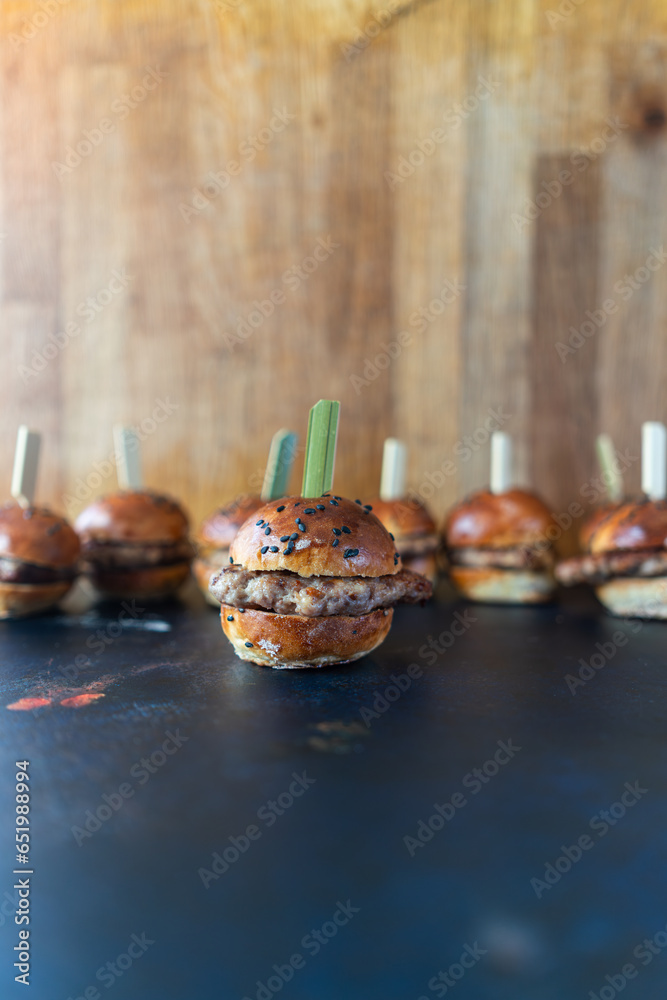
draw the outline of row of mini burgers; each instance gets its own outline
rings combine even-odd
[[[445,569],[457,590],[469,599],[494,603],[534,604],[551,600],[558,582],[566,585],[584,582],[593,585],[600,600],[613,614],[667,619],[667,502],[643,496],[597,508],[579,533],[583,555],[558,562],[555,544],[563,531],[543,501],[531,492],[512,488],[499,492],[481,489],[450,510],[441,534],[425,505],[410,499],[375,500],[365,505],[390,533],[403,567],[434,581],[439,569]],[[0,618],[20,617],[46,610],[64,597],[79,574],[87,576],[101,598],[159,599],[174,593],[193,571],[201,591],[212,604],[220,604],[208,591],[212,577],[230,562],[229,548],[242,525],[257,513],[264,501],[247,495],[213,512],[202,524],[195,544],[190,540],[188,518],[182,507],[170,497],[148,490],[126,490],[97,499],[81,513],[74,524],[44,508],[9,502],[0,509]]]

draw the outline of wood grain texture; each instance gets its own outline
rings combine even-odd
[[[42,9],[27,0],[7,0],[0,8],[0,303],[5,383],[0,459],[8,490],[16,427],[23,421],[45,434],[38,496],[73,514],[93,495],[114,488],[112,424],[140,426],[146,482],[182,497],[196,519],[235,493],[259,490],[272,432],[281,425],[299,431],[303,447],[308,407],[321,396],[342,400],[336,489],[356,496],[377,493],[383,438],[402,435],[410,445],[409,480],[441,516],[456,497],[488,481],[488,411],[509,413],[504,428],[516,436],[517,478],[534,483],[558,511],[596,474],[592,438],[602,429],[635,454],[642,419],[667,419],[662,383],[667,359],[667,270],[656,269],[627,296],[619,290],[660,246],[667,213],[667,10],[661,1],[585,0],[564,17],[556,0],[422,0],[325,0],[278,5],[270,0],[74,0]],[[611,297],[619,306],[581,349],[561,364],[553,344]],[[588,167],[532,219],[528,207],[574,156]],[[626,472],[630,489],[639,486],[637,461]],[[610,138],[608,119],[621,123]]]

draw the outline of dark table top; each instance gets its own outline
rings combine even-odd
[[[454,995],[460,1000],[568,1000],[589,995],[664,1000],[667,980],[666,799],[666,624],[612,620],[588,594],[568,594],[560,605],[532,609],[464,605],[444,589],[427,608],[399,607],[389,639],[375,654],[352,665],[321,671],[273,671],[239,661],[223,636],[216,612],[193,598],[123,616],[115,605],[0,625],[2,720],[0,783],[0,996],[51,1000],[112,995],[113,1000],[283,1000],[409,1000]],[[31,761],[31,989],[14,983],[15,906],[14,761]],[[30,711],[3,708],[28,696],[48,702]],[[572,688],[579,671],[591,679]]]

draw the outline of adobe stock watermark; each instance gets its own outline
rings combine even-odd
[[[562,195],[564,189],[573,183],[577,175],[585,171],[604,153],[608,146],[615,142],[623,130],[629,128],[628,123],[621,122],[618,117],[605,119],[605,126],[600,135],[594,138],[586,149],[581,149],[572,153],[568,159],[574,170],[563,169],[552,180],[543,180],[540,185],[542,189],[533,199],[526,200],[521,214],[515,212],[511,214],[511,220],[516,231],[520,233],[541,215],[543,211]]]
[[[457,812],[468,804],[469,799],[461,791],[455,791],[445,803],[434,803],[433,807],[434,811],[427,819],[419,821],[414,836],[404,835],[403,841],[410,856],[414,857],[417,850],[422,848],[453,819]],[[498,748],[492,756],[478,767],[474,768],[463,777],[461,783],[464,788],[470,791],[470,796],[476,796],[499,772],[501,768],[507,765],[522,748],[514,745],[511,738],[506,741],[498,740],[496,744]]]
[[[263,831],[257,824],[249,824],[241,834],[227,837],[228,843],[220,852],[216,851],[211,856],[210,868],[200,867],[197,873],[205,889],[210,888],[211,883],[217,880],[249,850],[251,843],[261,838]],[[287,789],[280,793],[275,800],[269,800],[258,809],[256,815],[267,829],[273,826],[282,815],[316,782],[315,778],[308,777],[306,770],[300,774],[293,772],[292,776],[293,780]]]
[[[245,316],[239,319],[234,333],[224,332],[221,338],[227,348],[233,352],[235,348],[250,339],[253,335],[274,312],[276,308],[284,305],[287,300],[286,292],[281,288],[274,288],[265,299],[252,301],[252,310]],[[340,246],[329,234],[326,238],[320,236],[310,254],[303,258],[301,262],[290,267],[281,276],[281,282],[290,292],[294,292],[318,270]]]
[[[545,892],[553,888],[572,867],[580,861],[585,852],[592,850],[598,841],[594,840],[590,834],[582,833],[571,846],[561,845],[561,854],[552,862],[545,863],[543,878],[534,877],[529,880],[537,898],[541,899]],[[626,782],[620,798],[606,809],[601,810],[592,817],[588,825],[589,829],[597,834],[598,840],[604,838],[613,827],[648,793],[649,789],[640,786],[639,781],[632,783]]]
[[[138,620],[145,612],[146,608],[136,607],[135,599],[121,602],[121,609],[115,621],[109,622],[87,638],[85,645],[93,654],[102,654],[123,632],[125,622]],[[90,657],[82,653],[77,655],[71,663],[57,667],[59,671],[68,681],[75,681],[78,677],[90,664]]]
[[[114,961],[108,961],[98,969],[95,974],[96,981],[104,986],[106,990],[110,989],[131,967],[137,960],[145,954],[149,947],[155,944],[154,940],[148,938],[145,931],[140,934],[132,933],[128,944],[125,950],[115,957]],[[76,996],[70,995],[66,1000],[101,1000],[103,995],[95,984],[89,984]]]
[[[428,989],[440,998],[444,997],[466,974],[472,968],[487,954],[488,950],[482,948],[476,940],[472,945],[467,943],[463,945],[458,961],[452,963],[446,971],[441,970],[428,981]],[[431,1000],[423,995],[417,1000]]]
[[[59,13],[61,8],[69,4],[72,0],[43,0],[38,5],[38,10],[29,17],[24,16],[22,20],[22,26],[19,31],[10,33],[8,39],[15,50],[19,50],[30,41]]]
[[[78,477],[74,484],[73,492],[62,495],[61,500],[68,516],[83,503],[91,499],[105,482],[115,474],[120,456],[114,447],[106,459],[93,462],[92,471],[87,474],[85,478]],[[164,423],[181,405],[173,402],[168,397],[164,399],[155,399],[155,405],[150,415],[145,416],[139,423],[130,427],[135,436],[129,440],[128,446],[129,452],[136,448],[155,432],[160,424]]]
[[[253,161],[259,153],[269,145],[277,135],[283,132],[289,123],[296,119],[296,115],[288,112],[284,106],[282,109],[273,108],[273,114],[267,125],[262,128],[254,135],[247,136],[239,145],[236,158],[229,160],[219,171],[209,171],[200,187],[193,188],[190,203],[180,202],[178,208],[183,220],[189,224],[192,218],[211,206],[211,202],[230,186],[232,178],[240,175],[245,166]]]
[[[575,696],[579,687],[584,687],[604,667],[613,659],[617,651],[628,643],[630,636],[624,631],[620,629],[613,633],[608,642],[597,642],[595,646],[596,652],[591,655],[588,661],[583,658],[578,659],[580,666],[576,676],[570,673],[566,674],[564,679],[571,694]],[[644,623],[636,620],[627,620],[625,623],[634,635],[641,630]]]
[[[612,1000],[623,991],[630,981],[636,979],[641,970],[633,963],[627,962],[618,973],[605,975],[605,984],[596,991],[590,990],[588,996],[588,1000]],[[667,927],[656,932],[651,938],[646,938],[633,948],[632,955],[645,967],[651,964],[656,956],[660,956],[667,946]]]
[[[415,329],[401,331],[396,338],[388,343],[380,342],[381,350],[372,358],[364,359],[362,374],[350,374],[349,379],[357,395],[379,377],[381,373],[389,368],[392,362],[400,358],[403,348],[413,343],[413,333],[421,334],[440,316],[445,312],[446,307],[451,305],[468,287],[455,279],[445,279],[439,293],[425,306],[421,306],[410,314],[407,325]]]
[[[135,85],[129,93],[125,93],[111,102],[110,111],[114,118],[104,117],[91,129],[82,129],[81,137],[74,146],[68,145],[65,149],[65,154],[62,161],[52,161],[51,168],[60,182],[64,176],[70,174],[102,144],[107,135],[115,132],[118,121],[122,121],[149,96],[169,74],[158,67],[144,67],[148,71],[139,84]]]
[[[423,676],[423,668],[417,663],[410,663],[403,673],[390,675],[390,683],[381,690],[376,690],[373,695],[372,707],[364,706],[358,711],[366,727],[370,728],[372,721],[378,719],[411,688],[413,681]],[[467,609],[463,612],[455,612],[448,628],[443,630],[436,639],[428,635],[428,643],[420,647],[419,656],[431,666],[454,644],[457,638],[465,634],[472,624],[479,620]]]
[[[455,104],[442,115],[447,128],[437,127],[431,130],[428,135],[417,140],[413,148],[407,155],[399,157],[395,172],[385,170],[384,177],[391,191],[414,175],[415,171],[424,164],[425,160],[433,155],[438,147],[448,140],[451,134],[458,130],[466,119],[479,108],[481,102],[485,101],[502,85],[498,82],[478,75],[476,90]]]
[[[605,325],[608,317],[618,312],[619,304],[616,298],[609,298],[604,300],[600,308],[593,310],[586,310],[585,314],[586,318],[578,327],[570,326],[569,330],[570,334],[567,343],[558,342],[553,345],[563,365],[569,356],[574,354]],[[614,283],[613,290],[618,298],[628,302],[638,289],[648,282],[652,275],[662,267],[667,259],[667,255],[662,244],[659,248],[652,248],[643,265],[639,266],[632,274],[628,274]]]
[[[340,43],[340,50],[348,63],[366,49],[373,40],[390,24],[394,17],[401,10],[401,4],[395,0],[390,0],[386,7],[374,12],[364,26],[357,31],[352,42]]]
[[[32,349],[30,366],[19,365],[17,369],[25,385],[33,378],[37,378],[48,366],[49,362],[68,346],[71,340],[81,335],[85,327],[77,322],[69,321],[61,331],[48,334],[46,343],[39,349]],[[85,321],[85,325],[89,326],[104,309],[119,295],[123,292],[134,278],[123,269],[114,269],[106,286],[81,301],[75,308],[75,313]]]
[[[554,30],[569,19],[586,0],[561,0],[561,2],[556,10],[546,10],[545,16],[551,29]]]
[[[132,781],[122,782],[116,791],[102,794],[102,802],[93,810],[89,809],[84,813],[85,818],[82,826],[72,826],[71,831],[77,845],[81,847],[86,839],[90,839],[124,804],[127,800],[135,795],[137,786],[142,786],[167,763],[168,759],[176,753],[191,738],[180,733],[180,728],[174,733],[170,730],[165,731],[165,740],[148,756],[140,758],[129,768],[129,777]]]
[[[354,906],[349,898],[345,903],[338,901],[330,919],[325,921],[320,927],[314,928],[304,935],[300,942],[300,947],[311,957],[315,957],[338,933],[340,929],[348,924],[353,917],[360,912],[360,907]],[[274,964],[266,981],[257,980],[255,984],[256,989],[252,997],[246,993],[242,1000],[272,1000],[273,996],[281,991],[284,985],[292,980],[296,972],[300,971],[306,966],[307,958],[300,952],[294,952],[285,964]]]

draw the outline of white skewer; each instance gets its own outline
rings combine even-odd
[[[491,457],[490,488],[492,493],[497,494],[507,491],[512,486],[512,440],[509,434],[501,431],[495,431],[491,437]]]
[[[395,438],[387,438],[384,443],[380,491],[380,496],[383,501],[389,501],[401,499],[405,496],[406,482],[407,447],[403,442]]]
[[[22,506],[26,508],[32,505],[34,497],[41,440],[41,435],[35,431],[30,431],[26,425],[20,425],[18,429],[14,463],[11,486],[11,494],[18,502]]]
[[[605,481],[607,493],[610,500],[615,503],[619,503],[623,499],[624,489],[623,477],[618,464],[612,439],[607,433],[601,433],[596,440],[596,447],[599,465]]]
[[[143,482],[141,467],[141,460],[138,437],[135,431],[120,425],[114,425],[113,432],[114,438],[118,485],[122,490],[138,490],[142,488]]]
[[[644,422],[642,426],[642,491],[652,500],[664,500],[667,492],[667,481],[666,477],[667,465],[667,430],[664,424],[657,422]]]

